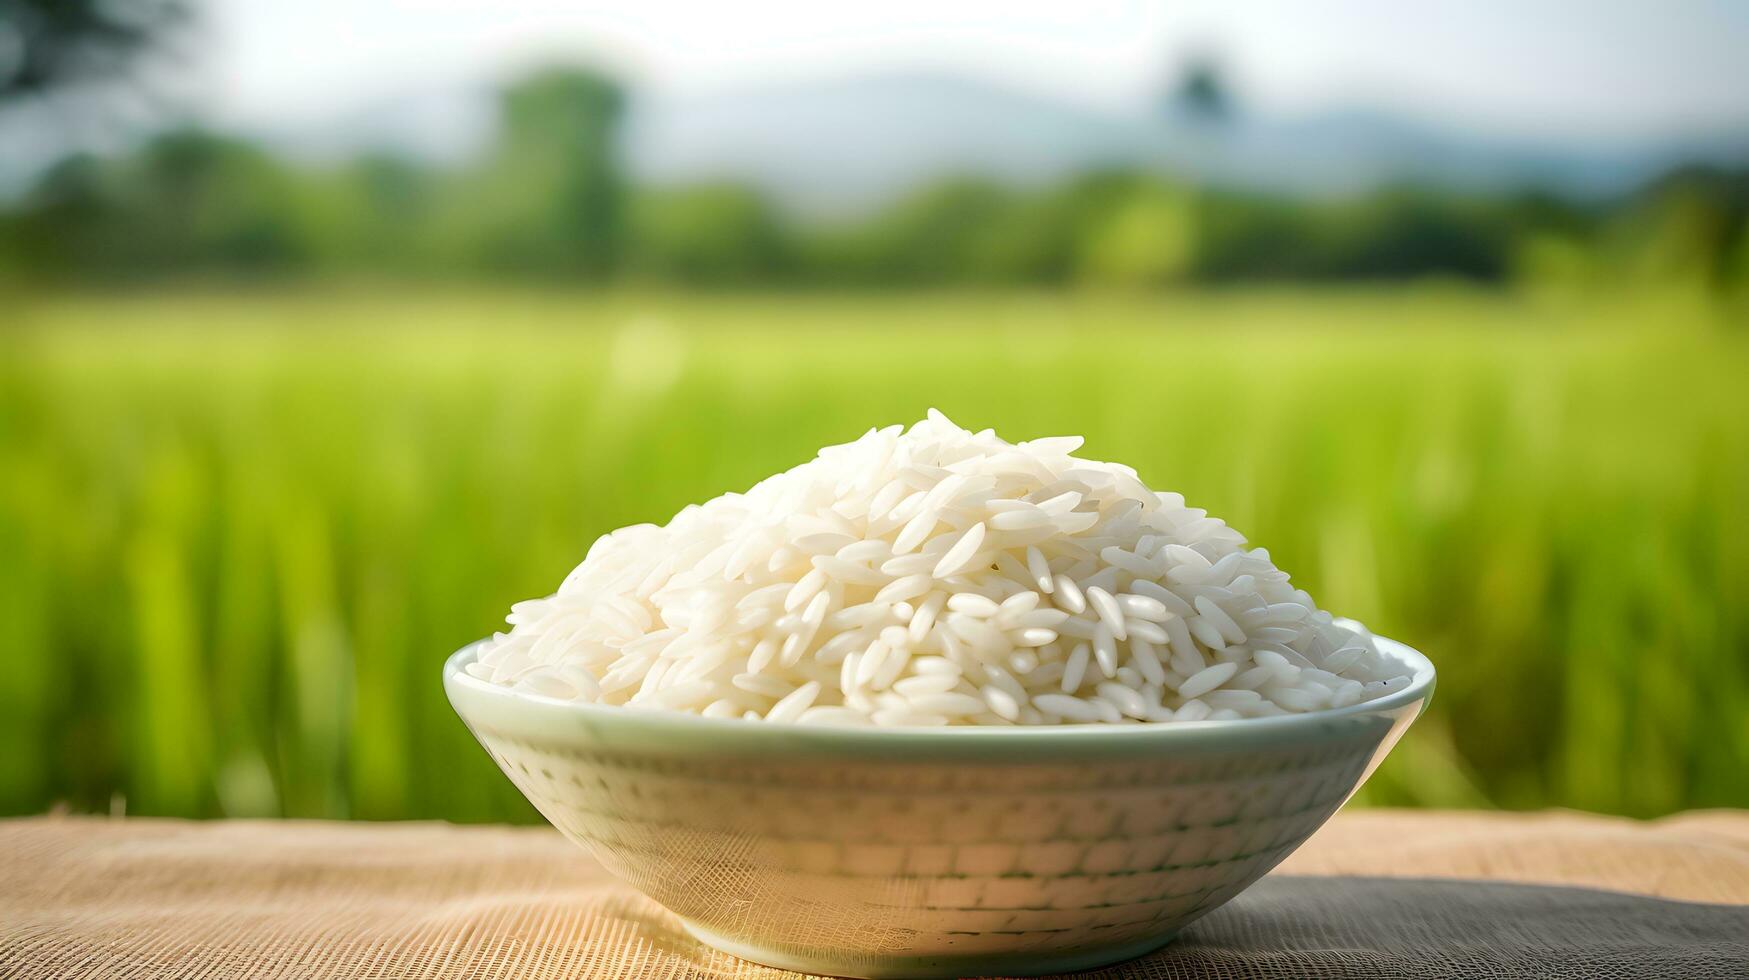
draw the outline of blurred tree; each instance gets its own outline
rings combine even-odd
[[[628,262],[634,274],[687,284],[744,284],[775,279],[788,272],[789,247],[777,216],[752,188],[725,183],[643,193],[634,199],[630,221]]]
[[[295,267],[312,256],[300,191],[305,186],[276,160],[249,144],[194,130],[180,130],[155,138],[135,157],[111,163],[78,156],[55,166],[32,192],[11,233],[23,266],[46,275],[71,270],[108,276],[134,277],[206,271],[273,273]]]
[[[981,280],[1004,283],[1059,284],[1068,280],[1074,266],[1077,234],[1082,216],[1075,211],[1067,194],[1011,194],[1004,208],[988,222],[973,254],[973,272]]]
[[[1300,204],[1258,193],[1203,193],[1197,205],[1199,244],[1195,275],[1209,281],[1304,279],[1311,274],[1316,264],[1315,257],[1321,250],[1322,225]]]
[[[1227,121],[1235,113],[1235,103],[1222,70],[1216,60],[1209,56],[1196,56],[1188,61],[1168,94],[1168,109],[1176,111],[1191,119],[1202,122],[1219,123]]]
[[[1329,205],[1321,214],[1314,212],[1320,231],[1304,269],[1312,277],[1346,279],[1406,279],[1432,275],[1491,281],[1502,281],[1508,271],[1514,231],[1497,202],[1474,200],[1414,187],[1388,188],[1360,199]]]
[[[137,222],[131,231],[139,245],[130,262],[143,267],[185,265],[241,272],[270,272],[307,261],[311,251],[302,230],[305,211],[299,203],[297,178],[272,157],[250,144],[196,130],[185,130],[163,135],[149,144],[127,185]]]
[[[1527,289],[1546,294],[1578,295],[1599,285],[1601,272],[1596,249],[1591,246],[1600,225],[1594,210],[1545,192],[1534,191],[1514,196],[1507,205],[1504,217],[1510,235],[1509,277]]]
[[[67,273],[90,274],[105,272],[92,258],[103,253],[103,240],[115,232],[115,205],[105,186],[109,168],[92,155],[72,155],[49,168],[31,190],[21,207],[0,222],[0,269],[13,270],[44,278]]]
[[[84,82],[111,80],[127,71],[169,28],[184,20],[188,11],[182,0],[0,0],[0,100]]]
[[[1598,284],[1600,271],[1594,252],[1584,241],[1560,233],[1530,231],[1521,236],[1511,255],[1512,278],[1525,288],[1538,293],[1553,295],[1579,295]]]
[[[488,268],[501,272],[532,273],[587,280],[605,279],[618,265],[622,243],[624,190],[618,164],[615,134],[625,103],[620,89],[611,79],[592,71],[568,68],[543,70],[508,88],[501,99],[503,134],[496,152],[466,189],[473,216],[463,223],[481,222],[481,259]]]
[[[1715,291],[1727,288],[1739,270],[1734,256],[1749,235],[1749,170],[1727,171],[1702,167],[1682,168],[1650,184],[1614,218],[1605,247],[1622,271],[1638,280],[1694,286]]]
[[[316,249],[321,259],[332,266],[394,272],[415,272],[427,267],[432,255],[427,241],[432,210],[440,193],[438,177],[413,161],[392,155],[368,155],[349,164],[324,185],[319,183],[309,205],[320,239]]]
[[[1196,213],[1190,192],[1150,179],[1128,179],[1112,190],[1105,206],[1094,208],[1077,248],[1076,277],[1085,283],[1134,289],[1167,284],[1184,279],[1194,266],[1197,244]]]
[[[995,240],[1010,226],[1006,218],[1014,204],[1014,195],[994,182],[983,178],[951,177],[927,185],[860,226],[813,238],[813,245],[828,277],[887,284],[936,284],[990,278],[998,274],[994,266],[1000,248]]]

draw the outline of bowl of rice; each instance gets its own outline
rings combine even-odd
[[[500,767],[545,817],[619,876],[671,910],[704,943],[762,964],[856,978],[1039,973],[1095,967],[1146,953],[1243,890],[1294,850],[1353,794],[1428,702],[1435,670],[1423,655],[1323,610],[1242,535],[1174,493],[1153,491],[1127,466],[1078,458],[1076,436],[1009,443],[990,431],[968,432],[934,411],[914,426],[877,429],[751,488],[684,509],[665,525],[629,526],[599,539],[554,595],[513,605],[508,629],[452,655],[443,673],[450,702]]]

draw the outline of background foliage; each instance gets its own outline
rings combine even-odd
[[[553,283],[624,281],[685,287],[811,286],[904,287],[959,285],[1071,286],[1129,290],[1248,281],[1391,281],[1437,276],[1487,283],[1521,282],[1573,291],[1628,282],[1698,286],[1743,303],[1749,280],[1749,171],[1683,167],[1619,199],[1579,200],[1541,191],[1478,194],[1433,187],[1388,186],[1350,197],[1320,199],[1190,184],[1148,171],[1091,172],[1042,187],[1013,187],[975,176],[945,176],[870,214],[834,219],[783,213],[750,187],[727,181],[675,186],[633,186],[619,171],[616,139],[625,97],[608,77],[576,69],[548,69],[508,86],[501,95],[497,141],[468,166],[440,167],[388,156],[370,156],[324,167],[288,161],[238,137],[187,129],[163,133],[126,154],[66,159],[0,212],[0,277],[25,282],[147,282],[225,277],[288,279],[322,276],[505,279]],[[1207,68],[1191,70],[1183,98],[1206,122],[1205,138],[1218,145],[1221,131]]]

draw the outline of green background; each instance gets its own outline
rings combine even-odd
[[[719,295],[386,289],[50,294],[10,299],[0,349],[0,614],[5,633],[0,705],[0,813],[124,809],[129,813],[490,820],[534,818],[447,708],[438,678],[446,654],[497,627],[512,600],[550,592],[599,534],[750,483],[876,425],[917,420],[929,406],[1012,438],[1085,433],[1087,455],[1123,461],[1242,529],[1327,606],[1426,651],[1442,671],[1436,704],[1363,792],[1364,802],[1438,806],[1579,807],[1647,816],[1690,807],[1749,804],[1749,533],[1749,340],[1710,299],[1679,291],[1567,297],[1426,287],[1110,295],[1000,293]]]

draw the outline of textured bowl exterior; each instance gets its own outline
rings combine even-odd
[[[543,815],[616,874],[679,915],[700,939],[737,955],[780,967],[855,977],[1052,972],[1111,963],[1162,945],[1188,923],[1225,903],[1287,856],[1347,800],[1424,707],[1433,687],[1433,666],[1417,653],[1381,638],[1381,645],[1417,669],[1410,689],[1368,705],[1285,718],[1148,726],[894,731],[775,725],[559,702],[498,688],[465,675],[472,646],[450,659],[444,678],[453,705],[502,769]]]

